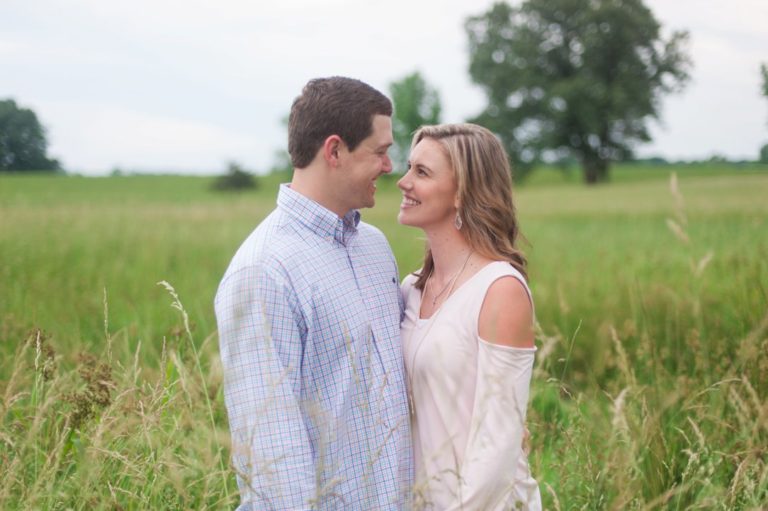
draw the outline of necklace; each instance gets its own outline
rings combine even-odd
[[[410,371],[408,377],[409,388],[407,389],[411,415],[415,417],[415,408],[413,390],[413,379],[415,359],[427,336],[442,309],[442,303],[441,307],[435,311],[429,319],[429,323],[424,333],[421,337],[411,357]],[[450,296],[458,277],[463,273],[473,252],[471,249],[462,266],[449,283],[449,290],[446,297]],[[438,298],[446,289],[445,287],[438,295]],[[433,302],[434,307],[437,298]],[[431,278],[432,274],[428,277]]]
[[[460,275],[464,270],[473,252],[474,251],[470,250],[464,262],[461,267],[458,271],[452,278],[443,288],[439,293],[433,296],[432,304],[433,308],[436,305],[437,301],[442,294],[450,287],[452,291],[454,285],[456,281]],[[427,280],[427,285],[429,285],[434,294],[434,289],[432,289],[432,280],[434,272],[434,265]],[[447,296],[450,295],[450,291]]]

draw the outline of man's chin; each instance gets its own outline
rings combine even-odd
[[[357,209],[361,209],[366,208],[370,208],[374,207],[376,200],[375,202],[375,197],[372,196],[363,202],[360,208]]]

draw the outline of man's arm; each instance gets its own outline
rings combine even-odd
[[[295,295],[280,276],[262,267],[247,267],[226,277],[217,294],[215,307],[219,331],[221,357],[224,370],[224,394],[232,437],[233,464],[237,472],[243,508],[264,509],[309,509],[309,500],[315,498],[315,467],[306,427],[299,405],[302,346],[301,331],[301,317]]]

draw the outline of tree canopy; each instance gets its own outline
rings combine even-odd
[[[58,161],[47,157],[47,142],[45,130],[32,110],[19,107],[13,99],[0,100],[0,171],[59,170],[60,166]]]
[[[407,159],[413,134],[422,125],[436,124],[440,122],[441,106],[439,95],[436,89],[430,86],[418,71],[417,71],[389,84],[390,92],[394,106],[394,112],[392,117],[394,145],[390,152],[396,171],[403,172],[406,168]]]
[[[557,159],[572,156],[580,161],[587,184],[608,179],[609,162],[630,157],[635,142],[650,140],[647,123],[650,118],[658,118],[661,96],[682,89],[688,78],[691,62],[685,50],[687,32],[675,31],[667,38],[662,37],[659,23],[641,0],[526,0],[518,8],[498,2],[482,15],[468,18],[465,25],[470,47],[470,77],[485,90],[488,105],[474,121],[484,125],[499,135],[518,170],[526,170],[543,158]]]

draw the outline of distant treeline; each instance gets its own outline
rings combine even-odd
[[[766,164],[768,162],[759,160],[735,159],[731,159],[722,155],[712,155],[711,157],[703,159],[677,160],[668,159],[662,156],[653,156],[641,158],[632,158],[624,160],[623,163],[628,164],[635,164],[649,166],[695,166],[718,165],[749,166],[757,164]],[[576,159],[570,158],[565,158],[556,161],[554,165],[562,167],[576,167],[580,164]]]

